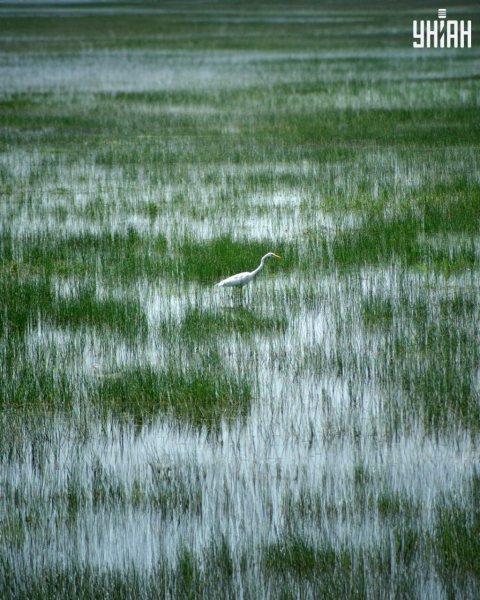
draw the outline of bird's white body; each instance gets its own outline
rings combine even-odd
[[[262,257],[260,265],[252,272],[244,272],[236,274],[225,279],[216,284],[217,287],[231,287],[236,286],[241,288],[252,280],[255,276],[262,268],[264,266],[264,262],[266,258],[271,257],[280,258],[279,256],[271,252]]]

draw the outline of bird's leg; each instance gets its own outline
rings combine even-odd
[[[240,286],[236,288],[236,294],[237,300],[239,305],[243,305],[243,286]]]

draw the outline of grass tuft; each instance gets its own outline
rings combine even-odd
[[[214,428],[219,425],[222,419],[230,420],[248,415],[252,398],[251,386],[245,381],[237,381],[215,371],[202,370],[182,371],[171,368],[159,372],[150,367],[129,369],[103,378],[94,397],[97,402],[112,409],[116,412],[129,414],[136,416],[154,415],[164,412],[198,427]]]

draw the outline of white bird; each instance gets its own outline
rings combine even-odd
[[[260,264],[253,272],[244,272],[236,274],[225,279],[216,284],[216,287],[226,287],[237,286],[241,288],[252,280],[255,276],[262,268],[264,264],[265,259],[269,257],[281,258],[281,257],[271,252],[270,252],[263,256]]]

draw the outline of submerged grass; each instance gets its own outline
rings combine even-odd
[[[186,480],[181,476],[176,477],[174,473],[163,472],[152,465],[153,479],[145,483],[135,479],[129,489],[122,480],[106,470],[102,465],[101,461],[97,460],[92,466],[89,485],[83,485],[81,480],[69,480],[66,497],[58,494],[52,501],[60,512],[66,504],[69,516],[78,516],[83,508],[88,505],[97,510],[120,510],[153,511],[158,514],[159,518],[166,519],[172,518],[178,514],[200,515],[202,508],[202,490],[198,481]]]
[[[387,538],[378,548],[336,549],[330,544],[314,545],[303,536],[295,536],[265,546],[263,556],[264,563],[270,574],[270,582],[284,598],[295,598],[302,597],[312,591],[314,597],[331,598],[382,598],[386,589],[392,590],[400,597],[409,597],[414,591],[412,576],[415,570],[415,559],[426,549],[421,547],[419,537],[416,531],[395,528],[392,532],[391,540]]]
[[[430,269],[448,274],[478,268],[479,262],[478,251],[475,246],[476,236],[480,226],[480,214],[476,214],[475,204],[469,206],[468,218],[460,218],[455,211],[463,212],[453,201],[445,206],[437,205],[433,208],[434,202],[430,201],[423,214],[412,213],[405,215],[401,213],[393,217],[376,213],[368,215],[359,227],[338,231],[331,241],[325,238],[309,239],[310,247],[323,257],[323,264],[332,269],[345,267],[349,268],[368,265],[394,264],[399,263],[408,267]],[[451,233],[463,233],[466,237],[459,243],[453,244],[445,237],[437,237],[441,234],[445,236]]]
[[[436,547],[436,554],[437,568],[445,587],[447,598],[466,597],[474,597],[480,588],[480,476],[477,470],[469,483],[467,497],[475,508],[471,511],[465,507],[465,503],[455,498],[446,499],[437,506],[437,515],[433,540]]]
[[[4,409],[23,409],[28,406],[30,410],[36,410],[40,415],[43,410],[60,410],[71,407],[80,396],[76,382],[72,380],[68,372],[59,368],[41,359],[36,361],[22,361],[21,359],[3,366],[2,375],[6,376],[0,394],[0,403]]]
[[[476,342],[477,332],[469,327],[469,317],[459,318],[453,310],[446,315],[444,307],[452,304],[448,301],[441,305],[439,322],[429,322],[421,308],[412,310],[413,318],[400,317],[394,321],[402,323],[402,328],[396,327],[387,353],[390,367],[385,374],[389,380],[388,385],[393,394],[395,385],[401,387],[412,410],[423,419],[429,430],[434,431],[445,426],[455,427],[460,423],[473,431],[478,429],[480,422],[480,398],[475,379],[475,366],[478,362],[478,346]]]
[[[168,322],[163,322],[161,330],[168,335],[178,335],[188,343],[188,339],[207,339],[229,334],[234,332],[253,335],[257,333],[280,333],[286,330],[288,323],[285,314],[262,314],[245,306],[236,306],[225,309],[208,310],[195,307],[187,310],[179,326]]]
[[[96,401],[102,406],[108,407],[117,413],[143,417],[160,413],[165,413],[199,428],[204,427],[210,429],[218,427],[222,420],[229,421],[237,418],[246,417],[249,413],[252,400],[252,391],[249,383],[230,378],[217,370],[199,370],[195,368],[183,371],[171,367],[163,371],[158,371],[148,367],[140,367],[126,370],[116,374],[105,374],[95,395]]]
[[[1,556],[0,567],[2,571],[0,582],[0,590],[5,600],[13,600],[13,598],[37,600],[53,600],[59,597],[65,597],[100,600],[107,597],[119,600],[134,596],[153,600],[159,597],[186,599],[200,598],[204,599],[221,600],[226,592],[233,595],[237,593],[238,583],[230,550],[222,537],[209,543],[204,553],[206,569],[201,563],[195,553],[185,546],[180,549],[174,566],[169,565],[163,558],[151,573],[146,574],[132,566],[122,569],[113,568],[106,571],[97,567],[86,565],[64,568],[60,566],[45,566],[39,570],[35,580],[26,581],[20,590],[16,584],[18,575],[22,578],[26,574],[13,571]],[[17,596],[11,592],[15,587]]]
[[[146,316],[138,300],[132,298],[118,299],[114,297],[98,297],[94,283],[90,282],[74,284],[66,295],[59,296],[54,290],[53,282],[45,276],[24,278],[10,276],[0,279],[0,293],[2,293],[2,308],[0,314],[0,325],[4,333],[21,334],[40,325],[76,328],[106,328],[128,338],[145,337],[148,329]]]
[[[138,279],[139,273],[149,279],[159,276],[165,261],[166,239],[162,234],[141,236],[135,228],[129,227],[124,231],[102,232],[98,233],[86,232],[79,233],[73,232],[61,234],[49,231],[23,235],[20,239],[9,230],[2,231],[3,267],[6,272],[14,272],[20,275],[37,275],[47,277],[84,277],[100,276],[112,281],[128,282]]]

